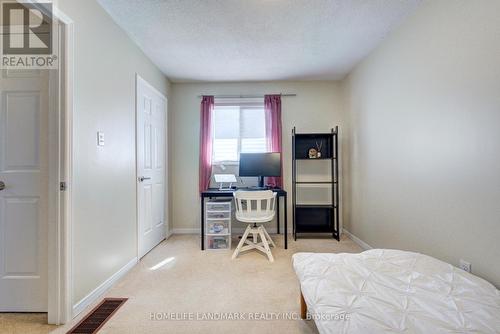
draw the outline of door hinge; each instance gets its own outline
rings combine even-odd
[[[60,182],[60,191],[65,191],[67,190],[67,186],[66,182]]]

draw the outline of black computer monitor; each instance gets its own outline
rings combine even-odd
[[[259,178],[259,187],[264,189],[264,177],[277,177],[281,176],[281,153],[240,153],[239,172],[239,177],[250,177],[254,176]]]

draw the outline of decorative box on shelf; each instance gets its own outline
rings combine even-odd
[[[205,215],[206,219],[205,234],[207,250],[231,250],[231,217],[232,209],[231,200],[224,199],[226,200],[212,200],[205,203]]]

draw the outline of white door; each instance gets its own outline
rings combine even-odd
[[[47,265],[48,178],[48,70],[1,70],[0,75],[0,182],[0,240],[0,312],[10,311],[23,312],[46,312],[48,294]]]
[[[136,108],[137,118],[136,124],[137,156],[137,178],[138,224],[138,240],[139,258],[141,258],[164,239],[166,235],[165,213],[166,179],[166,119],[167,107],[166,98],[159,93],[141,78],[137,76]]]

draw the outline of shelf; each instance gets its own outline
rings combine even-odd
[[[331,132],[315,133],[297,133],[294,126],[292,133],[292,150],[293,154],[292,159],[292,174],[293,180],[292,195],[294,236],[296,238],[298,233],[330,233],[334,239],[339,240],[339,186],[340,180],[338,171],[339,165],[338,142],[339,138],[337,125]],[[306,160],[318,160],[327,161],[332,165],[328,174],[332,175],[322,175],[316,178],[330,179],[328,180],[313,180],[317,177],[312,177],[302,173],[302,168],[321,168],[322,172],[325,165],[319,163],[314,166],[310,164],[301,165],[296,161],[304,161]],[[319,150],[321,154],[321,158],[309,158],[309,150],[312,148]],[[321,198],[318,197],[316,202],[301,196],[303,191],[305,195],[312,196],[321,195]],[[303,203],[297,203],[297,193],[299,197]],[[296,181],[298,174],[300,178],[307,180]],[[301,169],[301,173],[297,172]],[[309,181],[306,179],[313,179]]]
[[[295,184],[337,184],[337,183],[335,180],[334,182],[330,181],[296,181]]]
[[[334,231],[333,224],[333,206],[329,205],[296,205],[295,210],[295,228],[297,233],[331,233]]]
[[[296,208],[302,208],[306,209],[310,208],[312,209],[316,208],[321,209],[333,209],[337,207],[335,205],[327,204],[296,204]]]
[[[294,155],[295,159],[300,160],[331,160],[335,155],[333,150],[334,138],[334,133],[323,134],[325,133],[312,133],[310,134],[295,134],[294,139]],[[322,157],[318,158],[310,159],[308,153],[310,148],[317,148],[321,146],[321,150],[320,150]]]
[[[295,133],[295,136],[301,138],[312,138],[323,137],[332,136],[336,133],[329,132],[327,133]]]
[[[206,236],[228,236],[231,234],[227,233],[206,233]]]

